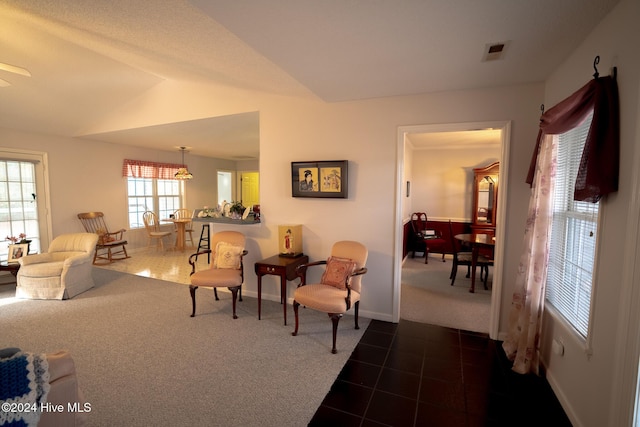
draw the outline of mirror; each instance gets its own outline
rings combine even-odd
[[[472,229],[478,232],[495,231],[499,174],[499,163],[497,162],[486,167],[474,169],[474,195],[473,218]]]
[[[493,203],[495,187],[495,181],[489,174],[481,179],[478,185],[478,205],[476,215],[477,213],[477,223],[483,223],[492,224],[492,216],[491,214],[494,208]]]

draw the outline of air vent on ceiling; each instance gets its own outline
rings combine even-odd
[[[486,44],[484,53],[482,61],[489,61],[503,59],[509,44],[509,42],[500,42],[498,43],[494,43]]]

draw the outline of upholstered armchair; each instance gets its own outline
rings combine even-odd
[[[232,294],[232,301],[233,319],[237,319],[236,308],[236,301],[242,301],[242,295],[241,288],[244,281],[243,258],[248,253],[245,249],[246,238],[242,233],[234,231],[222,231],[214,234],[211,238],[211,246],[213,250],[208,249],[191,255],[188,261],[192,268],[189,288],[192,301],[192,312],[191,317],[195,317],[196,307],[196,290],[200,287],[213,288],[215,300],[219,300],[217,292],[217,287],[226,287]],[[210,254],[213,261],[210,267],[200,271],[196,271],[197,255]]]
[[[74,233],[57,236],[51,243],[46,253],[24,256],[18,260],[21,265],[17,275],[16,297],[32,299],[56,299],[60,300],[71,298],[93,287],[94,283],[92,275],[94,253],[98,239],[98,235],[94,233]]]
[[[336,354],[336,338],[339,320],[352,306],[354,307],[355,329],[359,329],[358,320],[358,314],[361,291],[361,277],[368,271],[365,266],[368,256],[368,250],[363,244],[353,241],[339,241],[333,245],[330,257],[325,261],[318,261],[302,265],[297,268],[297,272],[301,279],[301,284],[295,289],[293,305],[295,317],[295,329],[292,335],[297,336],[299,325],[299,306],[302,305],[308,308],[327,313],[332,322],[333,331],[332,344],[332,353]],[[313,266],[326,266],[319,283],[307,284],[306,271]]]

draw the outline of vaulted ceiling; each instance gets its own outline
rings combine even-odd
[[[619,0],[548,0],[526,1],[500,0],[350,0],[256,0],[252,1],[198,0],[133,1],[129,0],[0,0],[0,62],[28,69],[32,77],[0,69],[0,126],[74,137],[87,135],[107,115],[138,98],[159,82],[175,79],[210,82],[266,92],[317,97],[327,102],[335,102],[391,96],[501,86],[543,81],[613,7]],[[229,158],[230,154],[216,150],[216,134],[226,142],[236,139],[234,156],[252,157],[258,130],[255,114],[249,113],[182,122],[121,129],[90,137],[116,143],[148,146],[152,140],[158,149],[158,137],[169,151],[177,145],[189,145],[195,155]],[[485,60],[487,48],[495,44],[505,44],[499,59]]]

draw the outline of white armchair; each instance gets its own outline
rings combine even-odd
[[[47,253],[26,256],[19,259],[21,265],[17,275],[16,297],[34,299],[56,299],[60,300],[71,298],[91,288],[95,285],[92,275],[93,257],[98,239],[98,235],[94,233],[74,233],[57,236],[51,243]]]

